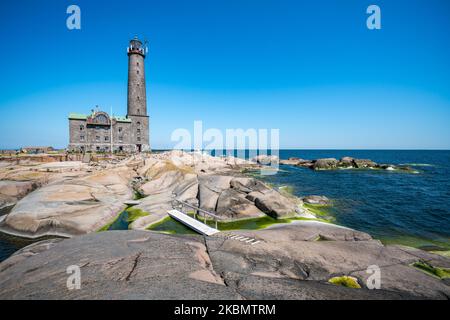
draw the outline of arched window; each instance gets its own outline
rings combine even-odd
[[[137,124],[137,126],[140,126],[141,123],[138,121]],[[139,109],[138,110],[139,112]]]
[[[79,129],[80,127],[80,131],[84,130],[84,125],[80,125]]]
[[[100,114],[95,117],[95,122],[98,123],[102,124],[106,124],[108,123],[108,119],[104,114]]]

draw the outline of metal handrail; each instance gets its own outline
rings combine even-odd
[[[195,210],[194,213],[194,220],[196,217],[197,212],[199,212],[203,213],[204,220],[204,224],[206,224],[206,215],[208,215],[212,217],[214,219],[215,223],[215,227],[218,231],[218,220],[223,220],[223,218],[212,213],[195,206],[183,201],[176,199],[173,200],[183,205],[189,207]]]

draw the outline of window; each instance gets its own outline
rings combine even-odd
[[[137,66],[139,66],[139,62],[137,62]]]
[[[123,136],[119,136],[119,138],[118,136],[119,142],[123,142]]]
[[[140,99],[140,97],[138,95],[137,98],[138,102]]]
[[[137,137],[137,141],[141,141],[141,138],[139,137]]]
[[[80,141],[85,141],[85,136],[83,135],[80,136]]]
[[[138,128],[139,127],[141,123],[138,121],[137,124]],[[139,109],[138,110],[139,112]]]
[[[137,133],[139,136],[141,132],[139,128],[137,129]]]
[[[79,130],[80,128],[80,131],[84,130],[84,125],[80,125]]]
[[[100,136],[96,136],[96,142],[99,142],[100,140]]]
[[[139,74],[139,70],[137,70],[137,74]]]
[[[118,132],[122,132],[122,127],[119,127],[118,130]]]
[[[105,136],[104,139],[105,141],[109,141],[109,136]]]

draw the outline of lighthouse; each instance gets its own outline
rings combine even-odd
[[[69,142],[68,149],[72,152],[91,152],[132,153],[150,151],[149,134],[149,119],[147,110],[145,72],[144,61],[148,51],[146,45],[142,43],[138,38],[131,40],[127,49],[128,59],[128,75],[127,116],[121,116],[109,114],[97,106],[90,114],[76,113],[70,113],[68,118],[69,122]]]
[[[136,36],[133,40],[131,40],[127,49],[128,59],[128,83],[127,106],[127,118],[131,119],[131,140],[134,145],[137,152],[146,151],[150,151],[149,138],[149,118],[147,114],[146,88],[145,73],[145,59],[148,52],[147,46],[140,41]]]

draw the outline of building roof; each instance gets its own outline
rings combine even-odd
[[[114,116],[114,119],[118,122],[131,122],[131,119],[130,119],[125,116]]]
[[[84,114],[76,113],[70,113],[68,118],[70,119],[81,120],[86,120],[88,116]]]
[[[70,113],[68,118],[70,119],[77,120],[88,120],[86,119],[90,116],[84,114],[78,113]],[[118,122],[126,122],[131,123],[131,119],[130,119],[125,116],[114,116],[113,118]]]

